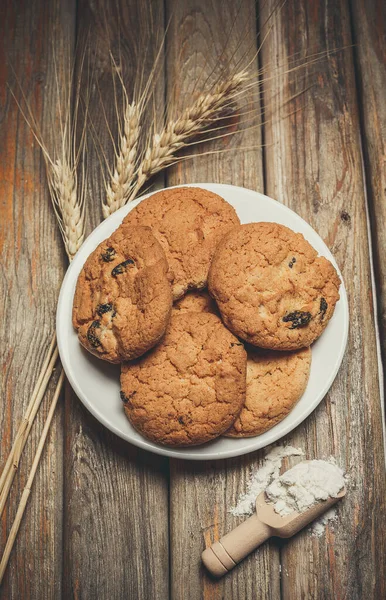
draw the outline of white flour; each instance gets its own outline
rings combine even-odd
[[[343,471],[337,466],[330,462],[322,460],[312,460],[312,461],[300,463],[287,471],[267,487],[266,494],[270,502],[274,504],[275,511],[282,516],[287,515],[295,511],[304,512],[313,505],[320,501],[324,501],[331,497],[336,497],[342,489],[345,483]]]
[[[337,511],[335,505],[327,511],[317,520],[312,523],[311,528],[311,532],[313,537],[318,537],[322,536],[326,528],[326,525],[329,524],[330,528],[334,531],[334,525],[338,520]]]
[[[263,466],[252,474],[247,488],[247,492],[240,497],[237,505],[229,511],[235,516],[251,515],[254,512],[256,499],[259,494],[266,489],[271,482],[279,477],[282,462],[284,457],[293,456],[300,456],[304,455],[303,450],[290,446],[277,446],[273,448],[269,447],[264,460]]]
[[[302,478],[299,471],[295,471],[294,482],[293,486],[284,483],[279,476],[284,457],[291,456],[304,456],[304,452],[300,449],[289,446],[268,447],[262,467],[253,473],[248,484],[246,493],[240,496],[236,506],[229,510],[235,516],[251,515],[255,509],[255,502],[258,495],[269,486],[273,497],[277,484],[277,480],[281,479],[280,487],[275,500],[284,503],[278,505],[279,511],[281,506],[285,514],[294,510],[301,510],[300,506],[310,506],[309,502],[314,503],[320,499],[328,492],[327,496],[337,494],[345,483],[342,470],[336,466],[335,460],[332,456],[326,461],[311,461],[311,463],[319,463],[319,467],[324,467],[331,478],[329,482],[325,480],[322,469],[307,468],[308,475],[302,472]],[[324,532],[327,524],[332,524],[337,521],[336,507],[333,507],[313,523],[310,529],[312,535],[320,537]],[[285,473],[284,477],[294,471],[295,467]],[[301,488],[306,492],[304,496]],[[297,481],[299,475],[301,481]],[[293,494],[290,493],[291,486]],[[297,508],[293,508],[296,503]],[[272,482],[276,483],[274,487]]]

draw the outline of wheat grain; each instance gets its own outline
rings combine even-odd
[[[60,95],[58,89],[59,135],[59,140],[50,151],[25,96],[21,90],[22,97],[26,107],[25,111],[13,93],[19,109],[41,149],[46,166],[47,178],[50,196],[62,236],[68,258],[71,261],[84,240],[85,228],[85,190],[86,168],[85,163],[86,151],[86,125],[84,125],[77,150],[75,150],[76,138],[76,126],[79,98],[77,98],[74,117],[71,116],[71,103],[65,100],[65,111],[63,111],[60,101]],[[78,165],[82,157],[82,178],[81,185],[78,185]]]
[[[70,163],[66,156],[61,159],[47,162],[47,177],[51,198],[57,218],[65,247],[69,260],[71,261],[83,242],[85,230],[84,199],[84,195],[80,196],[77,191],[78,183],[77,178],[76,165]]]
[[[233,75],[229,78],[217,84],[211,92],[200,94],[190,107],[187,107],[177,119],[169,121],[160,133],[154,133],[152,140],[145,152],[137,173],[128,200],[134,199],[138,192],[149,178],[164,168],[175,162],[175,156],[188,142],[202,133],[216,121],[228,116],[236,110],[232,102],[233,97],[241,88],[243,84],[248,78],[248,73],[244,70]]]
[[[126,98],[125,105],[126,103],[123,121],[124,125],[119,141],[119,150],[115,154],[115,161],[114,170],[111,176],[111,180],[108,184],[106,190],[106,200],[102,204],[103,217],[106,218],[125,204],[131,187],[134,174],[136,169],[138,156],[138,145],[141,128],[140,122],[141,112],[139,105],[134,102],[129,103]]]

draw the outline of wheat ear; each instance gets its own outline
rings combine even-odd
[[[77,176],[77,164],[71,164],[65,156],[54,161],[47,162],[47,179],[49,187],[51,200],[55,211],[65,247],[69,260],[71,261],[83,242],[85,230],[85,213],[84,196],[78,194],[77,189],[78,185]]]
[[[116,145],[105,115],[106,124],[114,147],[114,166],[112,171],[102,148],[100,149],[108,170],[110,179],[107,184],[105,180],[106,197],[102,202],[102,209],[103,217],[106,218],[114,212],[125,205],[128,199],[138,167],[140,156],[139,146],[142,128],[142,123],[147,105],[153,96],[158,74],[158,65],[162,58],[166,36],[165,34],[160,43],[150,72],[146,81],[144,81],[144,70],[142,66],[137,73],[137,77],[134,83],[131,95],[131,101],[129,101],[129,93],[124,81],[120,68],[113,56],[110,48],[115,109],[118,123],[118,141]],[[116,86],[118,82],[122,94],[123,106],[122,116],[118,100]],[[119,54],[119,65],[122,61],[121,53]],[[144,48],[145,56],[148,48]],[[144,57],[140,56],[142,63]]]
[[[123,130],[119,137],[119,142],[118,151],[115,152],[115,164],[111,179],[106,188],[106,198],[102,205],[103,216],[106,218],[123,206],[126,202],[136,167],[139,140],[141,128],[140,121],[141,111],[138,104],[134,102],[129,103],[125,95],[125,107],[123,121]]]
[[[161,131],[153,134],[153,138],[145,152],[139,168],[128,199],[133,200],[146,181],[161,170],[175,162],[176,153],[214,123],[222,118],[230,116],[234,107],[232,101],[235,95],[242,88],[243,84],[248,78],[247,70],[242,70],[224,81],[220,81],[211,92],[200,94],[190,107],[187,107],[177,119],[169,121]]]

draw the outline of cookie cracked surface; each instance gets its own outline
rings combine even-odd
[[[205,189],[194,187],[180,187],[161,191],[140,202],[125,218],[124,222],[133,225],[143,225],[151,227],[153,234],[160,242],[165,252],[170,268],[174,275],[173,290],[174,300],[182,297],[188,289],[200,289],[206,287],[209,268],[215,249],[222,238],[227,232],[240,223],[239,219],[234,208],[221,197]]]
[[[203,312],[218,315],[217,305],[206,290],[192,290],[186,294],[180,299],[174,303],[173,307],[172,314],[182,314],[188,312]]]
[[[231,428],[225,433],[225,437],[250,437],[262,434],[274,426],[286,417],[303,394],[306,388],[309,377],[311,364],[311,349],[307,348],[291,352],[278,352],[254,349],[248,346],[247,351],[247,383],[245,404]]]
[[[208,282],[209,291],[216,301],[225,324],[237,335],[253,345],[269,349],[290,350],[307,347],[320,336],[332,316],[339,297],[340,280],[334,267],[325,257],[321,257],[302,235],[278,224],[261,222],[242,225],[228,233],[218,246],[211,265]]]
[[[187,312],[183,314],[173,315],[164,338],[158,346],[137,361],[123,364],[121,370],[121,396],[126,414],[133,426],[146,437],[155,442],[171,446],[185,446],[201,444],[215,438],[227,430],[237,417],[245,401],[246,379],[246,353],[243,346],[223,325],[220,319],[212,314]]]
[[[170,317],[172,305],[172,294],[167,262],[161,246],[147,227],[133,227],[129,225],[122,225],[93,251],[86,261],[78,278],[73,305],[73,326],[77,331],[80,342],[88,351],[102,359],[113,363],[117,363],[138,357],[155,345],[164,333]]]

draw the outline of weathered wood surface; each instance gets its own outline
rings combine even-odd
[[[381,3],[358,0],[333,2],[288,0],[276,20],[258,61],[268,78],[264,85],[264,106],[268,123],[227,140],[215,141],[208,149],[222,149],[222,154],[191,159],[170,170],[165,181],[168,185],[193,181],[220,181],[264,191],[298,211],[319,232],[336,257],[349,291],[351,326],[348,351],[337,379],[322,405],[285,441],[302,447],[310,457],[334,455],[350,474],[349,494],[341,506],[335,533],[330,526],[319,540],[304,533],[285,543],[272,542],[244,561],[231,575],[217,583],[210,579],[199,564],[202,548],[239,522],[227,512],[245,488],[251,467],[257,466],[264,453],[209,464],[169,461],[150,455],[123,443],[95,422],[67,386],[64,410],[60,404],[0,595],[0,600],[76,598],[206,599],[305,598],[359,600],[385,598],[384,500],[385,496],[381,406],[379,394],[365,190],[369,198],[379,308],[384,316],[384,198],[385,188],[384,153],[384,14]],[[199,72],[202,85],[226,56],[234,68],[252,59],[258,46],[255,25],[262,27],[277,2],[262,0],[257,22],[253,0],[244,0],[240,3],[166,0],[165,7],[156,2],[88,0],[34,3],[3,3],[0,25],[0,195],[1,305],[0,469],[31,392],[51,336],[56,298],[66,262],[46,189],[45,174],[40,152],[4,85],[15,80],[4,57],[8,56],[49,136],[53,129],[43,116],[51,113],[55,99],[53,49],[55,53],[61,83],[65,85],[63,50],[71,49],[77,32],[78,57],[88,35],[90,42],[90,69],[95,79],[90,114],[109,160],[113,156],[99,101],[99,89],[110,125],[115,128],[107,52],[109,39],[116,57],[118,49],[116,31],[121,31],[125,80],[131,81],[136,40],[147,36],[149,7],[162,35],[169,20],[165,60],[161,62],[156,101],[161,115],[165,97],[183,107],[193,91],[192,82]],[[1,527],[1,550],[26,479],[48,404],[49,393],[24,456]],[[358,45],[292,76],[269,78],[298,51],[300,58],[318,51],[352,44]],[[90,176],[88,231],[100,221],[103,178],[93,143],[89,147]],[[245,103],[260,113],[257,90]],[[286,100],[312,84],[313,88],[287,105]],[[155,35],[149,43],[148,63],[158,44]],[[361,143],[364,150],[366,181],[361,166]]]
[[[371,222],[375,276],[377,287],[377,300],[379,313],[380,333],[383,361],[386,359],[386,236],[385,228],[386,218],[386,105],[385,101],[386,89],[386,48],[385,43],[386,21],[386,4],[382,2],[359,0],[352,0],[351,7],[355,64],[357,68],[356,81],[358,88],[359,104],[362,121],[362,143],[367,183],[368,203]]]
[[[74,40],[75,4],[68,1],[65,11],[58,1],[48,3],[43,0],[28,2],[3,2],[1,8],[0,31],[0,204],[1,208],[0,227],[1,270],[0,287],[1,354],[0,469],[5,463],[14,435],[26,408],[54,331],[56,301],[66,262],[45,182],[45,169],[40,150],[6,86],[10,85],[19,98],[18,80],[41,125],[46,142],[51,148],[53,127],[57,121],[57,91],[54,74],[54,54],[57,61],[58,79],[61,90],[69,84],[65,67],[71,54]],[[63,412],[60,400],[30,498],[0,594],[1,600],[38,598],[49,599],[61,597],[62,568],[63,502]],[[2,551],[26,481],[54,387],[52,383],[26,447],[18,475],[15,480],[8,505],[2,517],[0,542]],[[53,122],[47,122],[50,115],[56,115]]]
[[[170,525],[171,593],[173,600],[190,600],[228,598],[243,600],[249,598],[276,598],[280,596],[279,551],[273,544],[266,544],[258,554],[251,555],[231,576],[218,582],[211,580],[200,563],[200,557],[206,543],[213,541],[240,522],[227,512],[245,486],[251,469],[256,466],[263,453],[259,452],[241,459],[201,464],[171,460],[170,485]],[[218,75],[219,56],[230,63],[232,71],[237,71],[252,60],[251,68],[257,68],[257,61],[253,61],[257,46],[255,23],[256,19],[254,2],[244,2],[242,11],[233,2],[209,3],[204,0],[190,0],[186,2],[168,2],[168,11],[173,17],[167,39],[169,51],[167,59],[167,90],[176,90],[174,101],[181,107],[185,106],[193,83],[199,76],[209,87]],[[199,157],[181,163],[168,171],[167,180],[169,185],[191,182],[218,181],[263,191],[262,153],[260,128],[255,128],[229,139],[216,141],[208,150],[215,149],[225,150],[223,154]],[[260,104],[257,89],[245,103],[245,109],[256,113],[254,123],[259,123]],[[236,151],[245,147],[256,147],[248,151]],[[200,153],[203,149],[197,148],[194,153]]]
[[[314,85],[292,108],[301,108],[293,117],[266,126],[266,171],[267,193],[288,205],[307,220],[320,234],[333,253],[342,271],[348,294],[351,324],[347,351],[340,371],[328,395],[315,412],[286,440],[305,449],[309,458],[334,455],[350,477],[347,496],[338,509],[338,522],[334,530],[328,526],[326,534],[315,540],[306,531],[283,545],[281,553],[282,569],[282,597],[286,599],[313,598],[357,599],[385,597],[385,537],[379,534],[384,527],[385,509],[385,483],[381,404],[377,371],[377,356],[366,209],[365,185],[361,162],[360,129],[352,49],[349,48],[308,69],[306,85]],[[288,63],[288,57],[298,52],[305,55],[328,49],[346,47],[351,44],[350,19],[347,2],[287,2],[277,18],[278,25],[269,37],[263,51],[263,62],[273,57],[279,63]],[[271,79],[268,84],[279,111],[288,98],[301,90],[301,86]],[[269,11],[273,2],[268,2],[264,10]]]
[[[140,450],[120,440],[97,422],[83,407],[68,386],[66,395],[64,433],[65,437],[64,506],[64,563],[63,596],[67,598],[120,600],[124,598],[168,598],[169,580],[168,523],[168,461]],[[135,1],[112,3],[83,1],[78,4],[78,19],[79,63],[82,57],[81,44],[89,37],[89,52],[86,60],[93,78],[92,99],[90,116],[104,152],[112,165],[113,151],[104,114],[114,135],[117,127],[115,118],[114,99],[111,75],[110,47],[116,61],[122,58],[122,73],[128,85],[134,78],[135,68],[147,68],[142,57],[138,67],[135,62],[134,40],[147,45],[148,61],[150,65],[158,48],[156,39],[149,36],[148,11]],[[104,187],[100,162],[97,148],[91,144],[89,148],[90,189],[88,198],[90,231],[102,220],[101,203]],[[159,108],[162,112],[164,79],[161,75],[157,91]],[[155,26],[163,32],[163,14],[154,8]],[[83,80],[89,76],[85,71]]]

